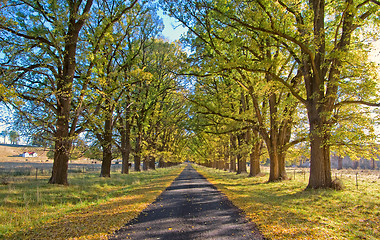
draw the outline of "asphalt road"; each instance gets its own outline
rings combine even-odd
[[[110,239],[153,239],[182,240],[200,239],[204,240],[209,239],[227,240],[238,239],[264,239],[257,229],[254,224],[248,222],[237,208],[209,182],[189,164],[184,170],[164,192],[159,196],[157,200],[146,209],[135,219],[130,222],[123,228],[117,231]]]

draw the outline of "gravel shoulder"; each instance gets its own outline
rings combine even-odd
[[[240,210],[236,207],[219,191],[189,164],[183,171],[163,193],[146,209],[135,219],[125,225],[126,226],[114,233],[110,239],[168,239],[172,240],[209,239],[216,239],[221,240],[226,239],[264,239],[253,223],[248,222]]]

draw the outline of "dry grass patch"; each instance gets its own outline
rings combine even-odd
[[[301,174],[294,180],[272,183],[266,183],[268,175],[250,179],[246,175],[242,175],[196,166],[197,170],[207,178],[237,206],[242,209],[250,220],[256,223],[263,234],[270,239],[380,239],[380,194],[379,190],[380,180],[367,179],[362,174],[358,190],[356,186],[356,179],[342,175],[342,180],[346,187],[343,191],[325,190],[306,190],[308,175],[305,182]]]
[[[25,182],[17,182],[4,186],[0,186],[0,199],[4,199],[0,203],[0,238],[11,239],[107,239],[108,235],[120,228],[130,220],[134,218],[166,188],[182,170],[183,166],[138,173],[134,172],[128,175],[114,174],[110,179],[98,177],[98,174],[85,175],[77,174],[70,177],[70,186],[59,186],[46,184],[47,180],[43,179]]]

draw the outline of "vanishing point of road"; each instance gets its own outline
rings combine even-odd
[[[235,207],[232,203],[189,164],[183,171],[163,193],[156,200],[135,219],[130,222],[124,227],[116,232],[110,239],[115,240],[119,239],[154,240],[189,240],[196,239],[209,240],[213,239],[218,240],[223,240],[264,239],[253,223],[248,222],[239,209]]]

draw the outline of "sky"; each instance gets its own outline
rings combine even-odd
[[[164,15],[162,10],[159,10],[158,14],[163,20],[164,25],[164,29],[162,33],[162,35],[166,38],[171,42],[177,40],[181,37],[182,34],[186,32],[186,28],[183,27],[178,21],[173,18],[166,15]]]
[[[371,53],[370,54],[370,59],[378,64],[380,64],[380,40],[377,41],[372,44],[373,45],[373,49]]]

